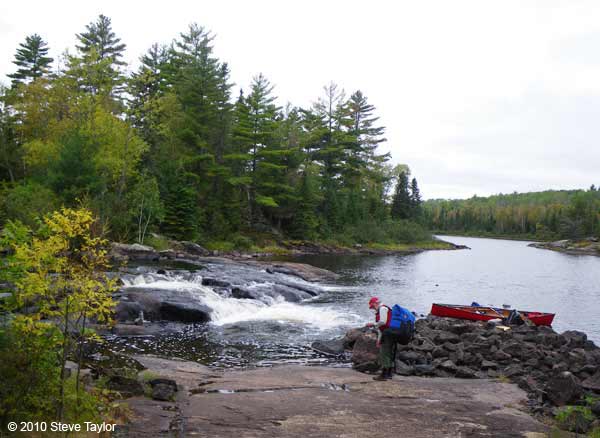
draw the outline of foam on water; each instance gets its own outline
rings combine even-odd
[[[240,299],[223,296],[217,293],[210,287],[201,285],[202,278],[199,274],[187,275],[179,275],[142,274],[134,276],[129,276],[122,279],[125,288],[132,287],[154,289],[177,290],[190,292],[192,297],[211,309],[211,324],[218,326],[248,321],[276,321],[281,323],[306,324],[317,330],[326,330],[341,326],[349,326],[357,323],[361,319],[357,314],[340,311],[330,306],[320,305],[308,302],[300,303],[287,302],[281,297],[274,298],[264,294],[261,300],[247,299]],[[259,283],[247,286],[248,289],[264,287],[270,283]]]

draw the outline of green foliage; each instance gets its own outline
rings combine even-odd
[[[31,181],[16,185],[11,188],[7,188],[0,193],[0,224],[9,218],[13,220],[19,221],[31,227],[37,224],[37,221],[47,213],[56,209],[59,205],[59,200],[53,191],[37,183]]]
[[[232,237],[232,242],[235,248],[238,249],[245,250],[249,250],[253,245],[253,241],[249,238],[245,236],[241,235],[236,235]]]
[[[21,342],[32,344],[33,353],[42,355],[40,367],[54,367],[58,369],[58,382],[48,377],[48,382],[57,396],[48,397],[47,401],[55,409],[56,417],[61,420],[68,418],[70,406],[85,407],[87,396],[82,396],[79,381],[75,382],[77,400],[71,401],[65,367],[68,352],[75,351],[80,364],[83,344],[92,335],[85,325],[91,321],[98,323],[108,323],[114,305],[111,295],[115,288],[115,281],[108,279],[104,272],[108,268],[107,241],[101,237],[94,235],[95,221],[90,211],[83,209],[77,210],[63,209],[46,216],[38,228],[28,229],[22,225],[9,223],[3,233],[2,244],[10,249],[6,271],[15,285],[14,299],[10,303],[9,311],[29,308],[28,313],[17,315],[11,323],[11,329],[15,329]],[[54,362],[50,363],[45,358],[50,357],[48,351],[54,355]]]
[[[595,417],[588,406],[565,406],[556,414],[555,419],[561,428],[577,433],[584,433],[588,431],[590,424],[594,421]]]
[[[61,59],[62,69],[51,75],[34,73],[12,90],[0,89],[0,181],[5,184],[0,200],[10,206],[0,220],[19,219],[33,225],[33,216],[60,205],[71,207],[84,205],[93,210],[113,240],[145,242],[149,232],[156,231],[174,239],[230,241],[232,236],[271,233],[279,240],[289,237],[318,240],[334,234],[349,240],[362,236],[361,227],[368,226],[369,240],[398,238],[409,241],[412,237],[393,231],[387,223],[390,215],[389,188],[398,175],[388,163],[390,156],[377,150],[384,141],[385,128],[379,124],[376,108],[360,90],[348,95],[333,82],[325,87],[323,95],[310,107],[278,106],[273,84],[262,73],[254,77],[247,92],[232,100],[229,66],[215,55],[213,34],[203,27],[193,23],[170,44],[154,44],[141,58],[138,70],[126,77],[123,60],[125,45],[113,30],[111,20],[102,14],[77,35],[77,52]],[[419,191],[414,178],[409,193],[410,212],[392,217],[418,219]],[[37,37],[39,55],[45,56],[46,45]],[[31,206],[20,211],[14,207],[20,199]],[[252,242],[238,241],[233,246],[247,248]]]
[[[575,238],[585,236],[600,236],[600,193],[596,190],[551,191],[505,195],[498,195],[485,198],[475,197],[465,200],[431,200],[424,203],[424,215],[426,224],[433,229],[441,231],[454,232],[488,233],[492,235],[529,236],[542,240],[551,240],[561,238]]]

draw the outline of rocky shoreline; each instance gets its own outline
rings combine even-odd
[[[194,242],[169,240],[169,249],[159,251],[150,246],[137,244],[112,243],[111,256],[114,262],[133,260],[161,261],[194,259],[200,257],[216,257],[239,261],[245,261],[275,257],[283,254],[287,256],[314,255],[330,254],[335,255],[377,255],[414,254],[430,250],[449,250],[470,249],[466,246],[455,244],[451,242],[436,239],[443,247],[433,245],[429,247],[422,247],[418,245],[407,245],[401,248],[394,249],[376,248],[366,245],[356,244],[351,247],[338,246],[308,241],[283,241],[279,243],[280,252],[257,252],[238,250],[229,251],[209,250]]]
[[[549,327],[523,325],[506,328],[495,324],[429,316],[416,322],[416,335],[408,346],[397,346],[395,373],[402,376],[419,376],[470,379],[498,379],[515,383],[528,394],[527,405],[531,413],[548,418],[554,417],[560,407],[568,405],[586,406],[586,400],[593,400],[590,407],[596,418],[576,418],[579,433],[600,427],[600,348],[587,338],[586,334],[578,331],[569,331],[559,334]],[[350,331],[342,338],[313,344],[314,348],[329,354],[351,353],[353,368],[361,372],[374,373],[379,367],[377,360],[376,334],[364,328],[358,328]]]
[[[537,242],[531,243],[527,246],[535,248],[551,250],[564,253],[576,255],[587,255],[600,256],[600,239],[596,237],[590,237],[585,239],[569,240],[568,239],[550,242]]]

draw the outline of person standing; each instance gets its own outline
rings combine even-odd
[[[412,340],[414,329],[414,316],[406,309],[399,306],[394,306],[398,313],[394,316],[392,310],[389,306],[382,304],[378,297],[372,297],[369,301],[369,308],[375,312],[375,323],[367,323],[367,327],[375,327],[378,335],[376,344],[379,349],[379,359],[381,367],[381,374],[373,379],[379,381],[392,379],[392,374],[394,366],[396,344],[399,343],[406,345]],[[403,318],[408,323],[402,323]]]

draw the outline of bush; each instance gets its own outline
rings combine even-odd
[[[249,250],[253,245],[253,241],[249,238],[245,236],[241,235],[235,235],[232,240],[233,245],[237,249],[245,250]]]
[[[57,207],[59,203],[58,199],[54,193],[49,189],[43,186],[33,182],[28,182],[5,190],[2,202],[1,200],[0,210],[3,217],[0,217],[0,222],[5,222],[8,220],[18,220],[29,226],[35,226],[36,220]]]
[[[556,416],[556,420],[561,428],[576,433],[587,433],[591,425],[595,418],[589,407],[585,406],[565,406],[560,410]]]
[[[349,246],[355,243],[365,244],[370,243],[396,244],[399,243],[412,243],[428,241],[432,239],[431,233],[417,223],[406,220],[388,220],[384,222],[379,222],[372,220],[366,220],[355,225],[346,227],[343,233],[336,234],[333,239],[343,246]]]

